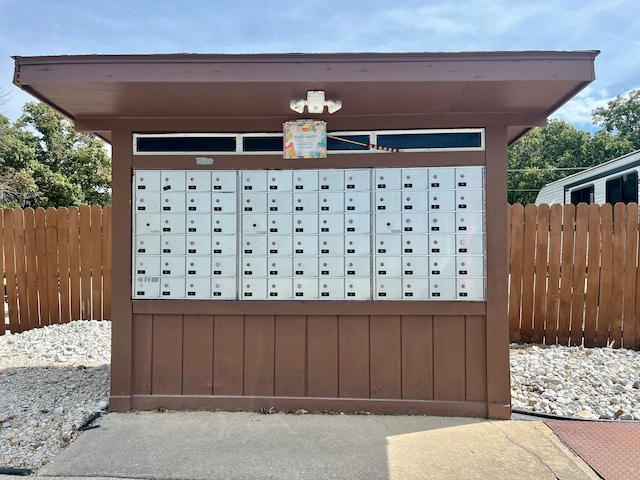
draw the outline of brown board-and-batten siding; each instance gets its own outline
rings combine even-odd
[[[366,411],[386,413],[417,413],[505,418],[509,415],[508,336],[505,305],[506,280],[497,277],[506,267],[505,234],[488,233],[486,242],[497,242],[497,249],[487,249],[488,260],[500,266],[487,269],[487,284],[498,290],[483,301],[221,301],[199,300],[138,300],[113,306],[125,319],[114,323],[114,349],[113,366],[119,371],[112,383],[111,408],[116,410],[139,409],[257,409],[274,407],[279,410],[338,411]],[[161,169],[184,168],[185,156],[133,157],[129,134],[114,135],[114,157],[119,143],[126,154],[114,163],[114,220],[126,234],[114,239],[114,253],[120,251],[121,261],[114,261],[114,289],[121,289],[120,295],[131,297],[131,207],[129,201],[118,204],[117,199],[131,199],[131,169],[152,167]],[[497,170],[505,168],[506,129],[487,128],[486,152],[394,153],[392,166],[486,166],[487,184],[503,180]],[[327,159],[291,161],[272,157],[216,157],[216,169],[281,168],[354,168],[389,166],[389,157],[382,155],[333,155]],[[503,197],[487,188],[486,201],[487,221],[505,225]],[[493,377],[486,372],[493,367],[499,374]],[[210,168],[190,163],[189,169]],[[116,170],[127,176],[116,180]],[[487,320],[488,309],[496,318]]]

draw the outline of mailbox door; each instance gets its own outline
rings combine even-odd
[[[291,192],[293,188],[292,179],[292,170],[272,170],[267,172],[267,184],[269,192]]]
[[[456,191],[456,207],[458,211],[469,210],[484,210],[484,193],[482,190],[464,189]]]
[[[251,258],[247,257],[242,260],[241,269],[241,275],[246,278],[265,277],[267,276],[267,259],[263,257],[259,257]]]
[[[316,236],[302,235],[296,235],[293,240],[293,255],[314,256],[318,256],[318,239]]]
[[[448,234],[440,234],[438,235],[429,235],[428,239],[429,247],[429,255],[453,255],[457,252],[456,235]]]
[[[291,235],[293,227],[292,223],[293,217],[291,214],[268,214],[268,228],[267,230],[269,234],[286,235]]]
[[[135,209],[137,214],[144,213],[159,213],[161,210],[161,195],[159,192],[149,191],[144,190],[136,192],[135,201]]]
[[[163,192],[184,192],[186,189],[186,184],[185,180],[186,178],[185,171],[177,170],[166,170],[161,172],[161,188]]]
[[[413,213],[402,213],[402,229],[403,233],[416,234],[426,234],[429,230],[429,215],[425,212],[417,212]]]
[[[370,279],[366,278],[346,278],[344,282],[344,293],[347,299],[356,300],[371,300],[371,283]]]
[[[479,255],[467,255],[463,256],[458,256],[456,260],[456,273],[458,277],[484,277],[484,257]]]
[[[161,298],[172,298],[181,299],[185,298],[185,277],[179,278],[162,278],[160,282],[160,294]]]
[[[484,236],[481,234],[472,234],[462,235],[458,234],[460,235],[456,235],[456,254],[465,254],[484,255]]]
[[[435,189],[453,189],[455,184],[454,175],[454,168],[444,167],[437,168],[431,168],[428,173],[429,177],[429,190],[431,191]]]
[[[376,255],[384,255],[397,256],[401,255],[401,236],[397,235],[376,235],[375,250]]]
[[[354,212],[365,213],[370,212],[371,201],[371,197],[369,192],[356,191],[349,191],[344,194],[344,204],[346,212]]]
[[[292,236],[282,235],[269,235],[267,240],[268,248],[268,255],[285,256],[291,256],[293,253],[292,240]]]
[[[450,212],[449,213],[441,212],[430,212],[429,215],[429,233],[455,233],[455,214]]]
[[[136,196],[145,192],[160,192],[160,171],[146,170],[135,170],[134,188]]]
[[[407,191],[402,193],[401,199],[402,205],[402,212],[420,212],[428,210],[429,197],[427,191]]]
[[[235,299],[237,296],[237,289],[236,280],[231,278],[215,278],[211,280],[211,297],[215,299]]]
[[[376,192],[375,199],[375,211],[379,213],[390,212],[401,212],[401,206],[402,192],[398,191],[392,191],[380,190]]]
[[[294,214],[292,220],[293,224],[292,228],[297,237],[299,234],[308,235],[313,234],[317,234],[319,230],[318,220],[318,216],[313,214]]]
[[[134,271],[134,276],[160,276],[160,256],[143,256],[135,258]]]
[[[319,171],[318,176],[319,191],[342,191],[344,184],[344,171],[336,169],[335,170],[331,169],[324,169]]]
[[[267,284],[267,291],[269,299],[289,299],[293,298],[293,284],[292,279],[276,278],[278,279],[269,278]]]
[[[404,277],[429,278],[429,257],[425,256],[403,256],[402,263],[402,273]]]
[[[342,256],[338,257],[324,256],[319,259],[319,273],[320,277],[344,277],[344,259]]]
[[[314,170],[295,170],[292,175],[293,177],[293,187],[294,191],[298,192],[302,191],[317,192],[318,188],[318,172]]]
[[[161,234],[184,234],[186,229],[185,218],[184,214],[178,214],[172,213],[168,214],[164,213],[160,215],[161,221]]]
[[[304,278],[297,278],[293,280],[293,286],[294,298],[299,299],[318,299],[318,282],[316,279]]]
[[[211,258],[207,257],[186,257],[186,272],[187,276],[208,277],[211,275]],[[228,257],[233,259],[235,261],[235,257]]]
[[[140,214],[136,215],[135,224],[135,234],[151,235],[156,235],[160,233],[160,224],[161,222],[159,213],[148,213],[144,214]]]
[[[199,192],[195,193],[189,192],[186,195],[186,209],[188,213],[210,213],[212,208],[212,197],[210,193]]]
[[[211,287],[211,280],[208,278],[198,278],[195,277],[186,279],[186,298],[192,298],[196,299],[203,298],[211,298],[211,293],[210,289]]]
[[[375,293],[376,298],[380,300],[397,300],[402,298],[402,279],[398,278],[378,278],[376,282],[376,286]]]
[[[197,234],[209,234],[213,232],[212,227],[212,219],[211,215],[199,214],[188,214],[186,217],[186,233]],[[233,231],[228,233],[235,233],[235,215],[229,215],[234,225]],[[215,233],[222,233],[222,231],[219,231]]]
[[[344,282],[333,279],[320,279],[318,283],[319,299],[329,300],[344,299]]]
[[[221,215],[213,215],[211,218],[210,228],[208,231],[216,234],[220,234],[235,235],[237,231],[236,220],[236,216],[229,214],[225,214]],[[207,232],[204,228],[200,228],[200,233]],[[206,222],[203,222],[203,227],[205,226]]]
[[[234,214],[237,210],[237,198],[235,193],[215,192],[211,196],[211,211],[216,214]],[[265,210],[261,206],[262,210],[258,209],[255,211],[259,212]],[[259,198],[263,199],[264,195]]]
[[[160,277],[151,277],[147,276],[145,277],[136,277],[134,284],[134,298],[148,298],[155,299],[160,298]]]
[[[291,257],[269,257],[267,263],[267,273],[269,277],[284,277],[291,278],[293,273],[293,263]]]
[[[318,207],[320,212],[331,213],[340,213],[344,211],[344,195],[342,192],[330,191],[321,191],[318,196]]]
[[[216,257],[210,260],[210,268],[208,273],[214,277],[235,277],[237,272],[237,261],[235,257]],[[203,266],[204,265],[208,265],[204,261],[206,259],[198,259],[203,261]]]
[[[251,170],[247,171],[241,171],[241,190],[244,192],[267,192],[267,171]]]
[[[484,231],[483,213],[480,211],[467,211],[465,212],[460,212],[456,213],[456,233],[480,233]]]
[[[414,191],[426,191],[428,188],[428,168],[406,168],[401,170],[401,185],[403,190]]]
[[[370,183],[371,174],[369,170],[363,170],[352,169],[345,171],[344,182],[344,189],[347,191],[369,191],[370,189],[371,181]]]
[[[344,232],[348,234],[369,234],[371,230],[370,225],[370,215],[368,214],[357,213],[353,214],[349,213],[344,216]]]
[[[371,275],[371,265],[370,258],[367,256],[357,257],[359,256],[349,256],[344,259],[344,272],[346,277],[362,277],[369,278]]]
[[[429,273],[432,278],[443,277],[456,277],[456,261],[455,257],[451,256],[433,256],[429,258]]]
[[[318,257],[295,257],[293,260],[293,275],[296,277],[318,277],[319,273],[318,266]],[[317,283],[316,285],[316,292],[317,290]]]
[[[397,212],[395,213],[384,213],[375,215],[375,227],[376,233],[385,234],[402,233],[402,215]]]
[[[167,192],[163,192],[161,195],[161,211],[164,213],[186,213],[186,200],[184,192],[177,192],[173,191]]]
[[[318,217],[319,232],[322,234],[340,234],[344,233],[344,219],[343,215],[339,214],[320,214]]]
[[[482,167],[459,167],[455,169],[456,182],[454,187],[457,189],[466,188],[479,189],[483,188],[484,180],[484,171]]]
[[[429,281],[429,298],[432,300],[452,300],[456,298],[456,282],[455,278],[431,278]]]
[[[135,255],[160,255],[161,247],[160,249],[161,241],[161,237],[157,235],[136,235],[135,242]]]
[[[450,211],[454,211],[456,206],[455,197],[455,190],[436,189],[429,192],[428,199],[428,203],[429,211],[436,213],[441,211],[445,212]]]
[[[467,278],[465,279],[458,279],[456,284],[457,290],[457,298],[463,300],[484,300],[485,296],[484,289],[484,279],[478,278]]]
[[[214,192],[233,192],[237,191],[237,175],[235,171],[211,171],[211,190]]]
[[[314,192],[306,192],[295,192],[293,195],[293,211],[296,213],[318,213],[318,194]]]
[[[211,255],[211,237],[202,235],[191,235],[186,237],[186,253],[189,255]]]
[[[334,256],[340,256],[344,255],[344,248],[343,237],[339,235],[322,235],[318,237],[318,242],[319,256],[323,257],[327,255]]]
[[[243,193],[242,198],[242,212],[246,214],[249,213],[267,213],[268,196],[266,192],[261,193]]]
[[[425,278],[410,278],[408,279],[402,279],[402,295],[405,300],[429,300],[429,281]]]
[[[398,256],[380,256],[376,258],[375,269],[375,274],[378,278],[383,277],[402,277],[402,258]]]
[[[389,168],[379,168],[374,170],[374,186],[376,190],[400,190],[402,185],[401,178],[401,172],[399,169]]]
[[[257,257],[265,257],[267,253],[267,239],[265,236],[257,235],[247,235],[243,236],[242,243],[242,255],[246,257],[246,256]]]
[[[346,235],[344,238],[344,247],[346,256],[357,255],[365,255],[369,256],[371,252],[371,240],[369,235]]]
[[[235,256],[237,251],[236,237],[228,235],[221,235],[212,237],[212,256]]]
[[[249,278],[251,279],[244,278],[241,283],[241,298],[248,300],[263,300],[267,298],[267,278]]]
[[[174,276],[184,277],[186,273],[185,256],[169,256],[165,255],[161,257],[161,274],[163,277],[170,276]]]
[[[427,235],[413,234],[404,234],[402,237],[402,254],[406,256],[413,255],[427,255],[429,252],[429,243]],[[453,249],[454,247],[452,243],[451,248],[451,254],[453,254]]]
[[[268,228],[268,217],[266,213],[260,214],[242,215],[242,230],[243,234],[262,235],[267,234]]]
[[[268,209],[269,213],[288,213],[292,212],[293,205],[292,204],[292,196],[290,192],[288,193],[269,193],[267,198],[268,202]]]
[[[161,238],[161,251],[163,255],[167,254],[172,255],[185,255],[186,251],[186,246],[185,237],[180,235],[162,235]]]
[[[207,192],[207,193],[211,191],[211,172],[207,171],[186,171],[186,188],[187,192]],[[209,289],[207,286],[207,292]]]

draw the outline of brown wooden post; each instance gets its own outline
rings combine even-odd
[[[507,200],[507,129],[503,127],[487,127],[486,132],[486,185],[491,187],[486,189],[487,260],[487,302],[486,306],[487,382],[488,417],[496,419],[509,419],[511,414],[510,405],[509,337],[507,310],[507,286],[508,272],[507,268],[506,217],[504,213]]]
[[[113,131],[112,136],[112,193],[113,203],[112,274],[112,355],[110,409],[114,411],[125,411],[131,409],[132,380],[132,347],[131,260],[131,206],[130,208],[132,173],[132,134],[128,131]]]

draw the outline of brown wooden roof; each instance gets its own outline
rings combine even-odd
[[[595,79],[594,60],[598,51],[556,52],[403,53],[272,54],[238,55],[213,54],[103,55],[15,57],[14,84],[73,119],[78,129],[97,132],[108,139],[115,128],[130,128],[136,131],[254,131],[259,132],[280,131],[282,121],[309,117],[309,113],[299,115],[289,109],[289,100],[305,97],[307,90],[324,90],[328,99],[341,99],[344,107],[333,115],[325,114],[319,117],[327,120],[331,131],[389,128],[415,128],[507,126],[510,144],[533,126],[544,125],[548,116]]]

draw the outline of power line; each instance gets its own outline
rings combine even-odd
[[[586,170],[592,167],[565,167],[555,168],[551,167],[547,168],[537,168],[529,167],[531,168],[519,169],[508,169],[508,172],[517,172],[540,171],[565,171],[582,170]]]

